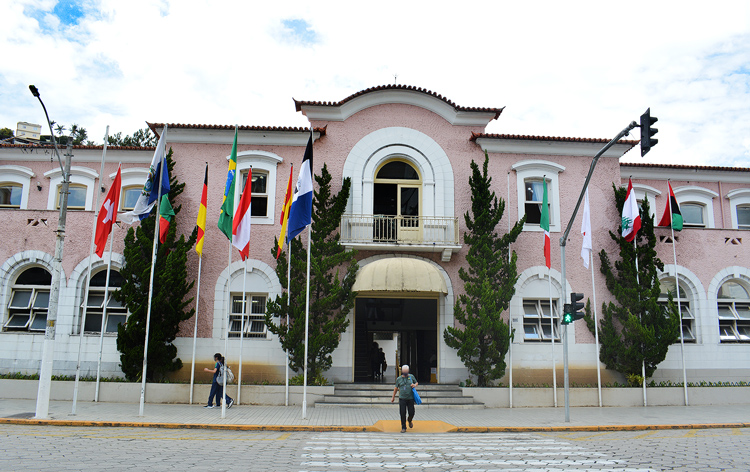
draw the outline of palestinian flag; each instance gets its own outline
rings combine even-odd
[[[671,185],[668,181],[669,199],[662,217],[658,225],[667,227],[671,226],[673,230],[679,231],[683,229],[683,219],[678,202],[677,202]]]

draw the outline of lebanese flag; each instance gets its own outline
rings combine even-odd
[[[550,227],[550,221],[548,199],[547,183],[545,179],[544,183],[543,198],[540,221],[540,226],[544,231],[544,252],[546,267],[551,270],[551,250]]]
[[[641,219],[637,202],[631,179],[629,179],[627,194],[627,197],[623,207],[621,222],[622,228],[622,237],[627,241],[632,242],[635,238],[637,233],[641,226]]]
[[[121,170],[119,166],[116,176],[102,205],[98,216],[95,237],[96,248],[95,253],[101,258],[106,245],[107,239],[111,233],[112,227],[117,218],[117,210],[119,206],[121,187]]]
[[[671,226],[674,230],[679,231],[683,229],[683,219],[679,205],[677,201],[670,183],[668,181],[669,199],[661,220],[657,226]]]
[[[234,215],[232,237],[232,245],[237,248],[243,261],[249,256],[249,247],[251,227],[251,205],[252,169],[249,169],[245,186],[237,210]]]

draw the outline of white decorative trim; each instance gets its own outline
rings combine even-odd
[[[301,110],[306,117],[312,121],[344,121],[353,115],[365,109],[381,105],[398,104],[415,106],[432,112],[440,116],[452,125],[471,126],[477,126],[484,127],[495,118],[496,112],[459,111],[444,101],[431,95],[411,90],[381,90],[370,92],[354,98],[339,106],[302,105]]]
[[[716,274],[710,283],[708,288],[707,295],[708,301],[714,303],[714,304],[718,302],[718,291],[723,283],[731,279],[741,279],[747,283],[750,283],[750,268],[739,266],[730,266],[723,269]]]
[[[228,304],[227,295],[228,284],[232,284],[237,280],[242,284],[242,276],[246,262],[240,261],[234,261],[229,268],[225,268],[218,277],[215,287],[212,332],[213,339],[224,339],[226,327],[226,320],[225,316]],[[273,268],[261,261],[253,259],[247,259],[247,273],[255,275],[255,284],[259,277],[264,283],[264,287],[252,286],[252,281],[248,281],[247,293],[267,293],[268,300],[272,300],[281,295],[282,289],[280,282]]]
[[[553,162],[541,160],[525,160],[516,163],[511,166],[512,170],[516,171],[517,181],[516,189],[517,187],[518,216],[519,220],[525,215],[525,180],[530,179],[541,179],[545,176],[549,183],[548,192],[550,207],[550,232],[561,232],[560,211],[559,182],[559,173],[564,171],[565,167],[559,164]],[[543,231],[539,225],[524,224],[524,231],[540,232]]]
[[[302,147],[306,146],[310,135],[310,131],[258,130],[240,130],[238,132],[238,145],[261,145],[284,146],[297,146]],[[234,139],[234,129],[175,128],[170,128],[168,134],[168,143],[213,144],[222,144],[231,147]],[[314,132],[314,140],[320,139],[320,132]]]
[[[8,182],[18,184],[22,186],[22,195],[19,209],[28,209],[28,201],[31,184],[31,180],[35,175],[32,169],[24,166],[16,165],[0,165],[0,182]]]
[[[77,166],[72,166],[70,172],[70,183],[80,185],[86,187],[86,200],[84,209],[88,211],[92,210],[94,192],[96,188],[96,179],[100,176],[97,172],[89,168]],[[45,172],[45,177],[49,178],[50,182],[48,196],[48,210],[55,210],[57,206],[58,187],[62,184],[62,173],[61,169],[58,168]]]
[[[140,179],[142,185],[145,181],[151,169],[144,167],[130,167],[128,168],[121,168],[121,178],[123,182],[130,179]],[[114,179],[117,174],[116,170],[115,172],[109,174],[109,179]],[[128,183],[127,186],[133,185],[133,183]]]
[[[705,227],[708,228],[715,228],[713,201],[713,198],[718,197],[718,193],[702,187],[694,186],[683,186],[672,189],[679,204],[696,202],[704,207]]]
[[[267,185],[267,215],[264,217],[251,217],[251,224],[270,225],[275,224],[276,220],[275,212],[276,194],[276,178],[277,166],[283,162],[283,158],[274,153],[258,150],[241,151],[237,155],[237,166],[236,176],[238,177],[245,171],[251,168],[263,171],[268,174]],[[242,190],[241,185],[235,185],[235,209],[238,207],[241,196]],[[228,161],[231,156],[227,156]],[[242,182],[238,178],[237,182]]]
[[[13,282],[22,271],[31,267],[42,267],[52,274],[54,273],[54,268],[55,264],[53,256],[45,252],[37,250],[26,250],[15,254],[6,260],[0,268],[0,324],[4,323],[7,315],[7,308],[9,301],[10,292]],[[61,269],[60,291],[62,296],[63,291],[67,286],[67,279],[63,269]]]
[[[347,204],[347,213],[358,215],[372,214],[373,204],[373,189],[375,173],[381,164],[388,160],[396,158],[402,159],[414,166],[422,177],[422,215],[427,216],[454,216],[454,185],[452,165],[445,151],[429,136],[413,129],[401,127],[391,127],[377,130],[362,138],[350,151],[343,166],[342,178],[352,177],[351,195]]]
[[[490,153],[522,154],[539,155],[570,156],[593,157],[604,145],[600,143],[573,142],[526,139],[496,138],[476,138],[476,142],[482,150],[486,150]],[[613,157],[620,158],[633,146],[629,144],[616,144],[604,153],[602,157]]]
[[[741,205],[750,205],[750,189],[744,188],[732,190],[725,195],[729,199],[731,218],[732,229],[739,229],[739,225],[737,215],[737,207]]]
[[[70,277],[70,286],[74,291],[73,295],[74,301],[72,314],[73,318],[71,326],[71,334],[78,334],[78,330],[80,325],[81,307],[83,300],[84,291],[88,273],[88,267],[90,258],[86,257],[72,271]],[[105,258],[101,258],[95,254],[92,255],[91,273],[94,274],[106,269],[109,251],[104,253]],[[111,270],[120,271],[124,265],[125,261],[123,255],[118,253],[112,252],[112,259]]]
[[[647,198],[649,202],[651,216],[654,217],[656,210],[656,197],[661,195],[661,191],[655,188],[648,185],[637,183],[633,183],[633,188],[636,195],[636,200],[642,200]]]
[[[660,273],[658,277],[660,281],[667,279],[674,281],[676,269],[678,280],[689,290],[688,297],[691,303],[691,309],[694,317],[694,321],[693,325],[694,329],[695,343],[700,344],[704,341],[701,334],[710,332],[709,326],[715,326],[706,322],[710,321],[711,316],[704,316],[711,309],[707,309],[705,288],[697,275],[685,267],[672,264],[664,264],[664,271]],[[715,329],[718,330],[718,325]]]

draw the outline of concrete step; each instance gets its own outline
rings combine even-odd
[[[381,408],[385,409],[390,408],[397,408],[397,403],[390,403],[390,401],[386,403],[360,404],[346,403],[328,403],[316,402],[314,406],[317,408]],[[416,407],[419,409],[423,408],[434,409],[484,409],[485,407],[483,403],[461,404],[428,404],[424,403]]]
[[[392,390],[394,386],[394,382],[385,382],[383,383],[336,383],[334,386],[335,389],[350,391],[385,390]],[[418,388],[420,392],[423,391],[447,391],[462,392],[461,388],[457,385],[447,384],[420,384]]]
[[[334,394],[325,396],[314,405],[317,407],[380,407],[385,408],[394,406],[389,400],[393,390],[393,384],[386,382],[381,383],[338,383],[334,385]],[[458,385],[444,384],[424,384],[419,386],[418,390],[423,400],[421,407],[432,408],[484,408],[484,404],[477,402],[470,396],[464,396],[462,390]]]
[[[334,388],[334,395],[348,396],[353,397],[358,397],[379,396],[390,395],[393,390],[393,388],[374,390],[356,390],[342,389]],[[426,390],[420,387],[417,389],[421,397],[425,398],[438,396],[445,397],[463,397],[462,391],[450,391]]]
[[[346,403],[371,403],[386,402],[390,403],[390,396],[375,396],[361,397],[343,396],[334,394],[324,396],[321,402]],[[472,397],[425,397],[420,394],[421,397],[424,403],[464,404],[469,403],[475,403]]]

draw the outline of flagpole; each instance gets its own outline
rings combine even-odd
[[[288,261],[287,274],[287,307],[286,322],[287,334],[289,329],[289,321],[290,299],[290,289],[291,283],[290,279],[291,269],[291,240],[287,245],[287,257]],[[289,406],[289,353],[288,348],[285,351],[286,358],[285,373],[285,406]]]
[[[94,251],[96,233],[97,219],[96,217],[93,224],[88,263],[86,283],[83,304],[83,310],[81,318],[81,323],[79,331],[79,342],[77,360],[76,373],[73,396],[71,415],[76,415],[76,409],[79,386],[82,349],[82,343],[84,335],[84,330],[87,313],[88,298],[90,289],[90,282]],[[101,163],[99,178],[100,186],[104,170],[105,157],[108,145],[108,139],[109,125],[107,125],[105,133]],[[99,208],[99,202],[100,192],[94,192],[96,195],[94,206],[94,212]]]
[[[189,399],[189,404],[193,403],[195,372],[197,337],[198,321],[199,311],[200,289],[202,265],[202,254],[199,257],[199,262],[197,282],[195,311],[194,330],[193,338],[191,370],[190,390]]]
[[[246,291],[246,283],[248,263],[247,264],[247,257],[244,262],[243,279],[243,310],[241,326],[239,359],[238,376],[238,384],[237,399],[236,403],[239,405],[241,401],[241,390],[242,368],[242,363],[243,345],[245,325],[245,319],[248,315],[248,307]]]
[[[308,369],[308,347],[309,325],[310,276],[310,259],[311,249],[312,227],[312,222],[308,227],[307,261],[306,278],[306,300],[305,323],[304,359],[303,388],[302,418],[307,419],[307,391]]]
[[[142,377],[139,410],[139,416],[144,416],[144,411],[145,393],[147,373],[147,358],[150,327],[150,321],[152,306],[154,279],[154,273],[157,256],[157,246],[159,234],[159,225],[160,221],[158,207],[155,216],[154,240],[153,242],[148,301],[145,331],[145,338]],[[161,198],[161,192],[164,168],[166,164],[166,141],[165,144],[164,155],[161,159],[159,167],[160,170],[157,182],[157,198],[156,202],[160,202]],[[167,126],[165,123],[163,133],[167,134]]]
[[[601,381],[600,354],[600,350],[598,328],[598,320],[597,307],[595,283],[593,250],[590,253],[590,258],[592,282],[593,301],[594,309],[595,338],[596,348],[596,361],[597,379],[598,397],[599,407],[603,407],[602,398]]]
[[[112,252],[114,228],[110,231],[109,250],[109,255],[106,269],[104,297],[104,301],[100,334],[98,355],[97,362],[97,371],[95,391],[94,401],[98,402],[99,397],[101,369],[104,333],[106,326],[107,307],[109,299],[109,293],[110,275],[112,260]],[[116,209],[114,209],[115,215],[116,215]],[[113,218],[116,220],[116,216]]]
[[[556,366],[555,357],[555,348],[554,315],[554,311],[552,295],[551,269],[548,269],[549,292],[550,314],[550,320],[552,348],[552,362],[553,384],[554,407],[558,407],[557,398]]]
[[[232,275],[231,271],[232,251],[232,243],[230,239],[229,243],[228,260],[227,300],[227,309],[225,315],[225,336],[224,359],[223,365],[226,366],[226,357],[228,354],[228,344],[229,330],[230,314],[232,307],[231,282]],[[223,377],[223,381],[221,399],[222,406],[221,415],[222,420],[226,417],[226,372]]]
[[[679,281],[677,269],[676,248],[676,242],[674,232],[674,226],[672,208],[672,197],[671,199],[672,192],[671,185],[668,180],[669,194],[668,199],[671,235],[672,240],[675,275],[675,281],[678,311],[680,326],[680,345],[682,368],[685,406],[689,406],[687,384],[687,383],[684,348],[684,339],[683,320],[681,308],[680,294]]]
[[[509,408],[513,408],[513,366],[512,355],[513,333],[512,317],[509,311],[509,323],[510,339],[508,352],[509,374]],[[510,202],[510,170],[507,174],[507,202]],[[511,219],[509,214],[508,217],[508,233],[511,233]],[[508,246],[508,262],[511,263],[511,254],[510,243]]]
[[[644,406],[647,406],[646,376],[645,365],[645,357],[642,361],[642,380],[643,398],[643,402]],[[634,246],[635,264],[637,285],[639,290],[640,287],[638,262],[637,249],[637,234],[633,238]],[[641,317],[639,313],[639,321]],[[643,350],[643,346],[641,349]]]

